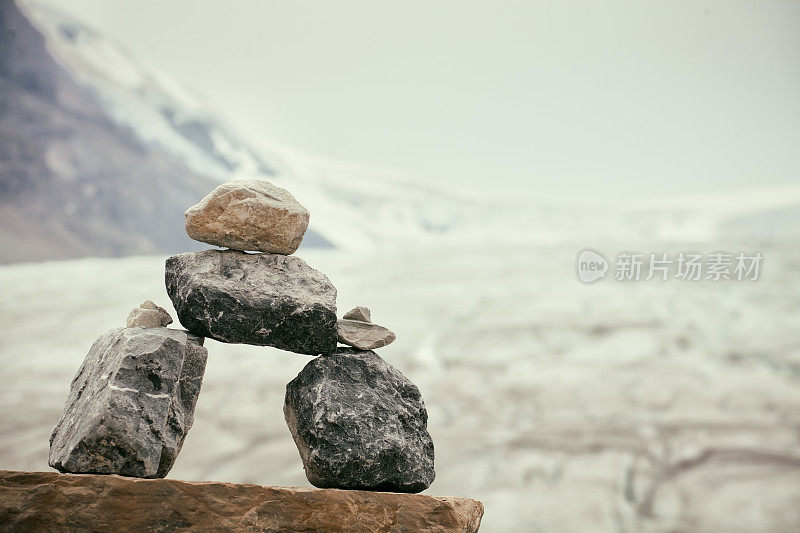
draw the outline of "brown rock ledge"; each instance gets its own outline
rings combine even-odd
[[[24,472],[0,470],[0,530],[12,531],[80,529],[94,531],[232,531],[236,530],[282,532],[381,532],[398,531],[421,532],[477,532],[484,511],[481,502],[465,498],[450,498],[421,495],[328,489],[287,488],[216,482],[189,482],[167,479],[141,479],[107,475],[63,474],[52,472]]]

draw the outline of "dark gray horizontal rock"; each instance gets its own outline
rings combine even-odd
[[[427,413],[418,388],[399,372],[373,352],[342,347],[332,354],[321,356],[309,362],[293,381],[287,385],[284,412],[287,423],[300,453],[308,480],[316,487],[403,492],[418,492],[427,488],[434,480],[434,447],[427,429]]]
[[[172,467],[193,420],[194,408],[200,391],[207,355],[202,339],[184,331],[161,328],[118,328],[101,335],[92,346],[71,385],[68,400],[50,439],[49,465],[63,472],[114,474],[142,477],[164,477]]]
[[[260,253],[252,254],[231,250],[208,250],[201,252],[180,254],[167,259],[165,273],[166,288],[182,325],[196,334],[226,342],[273,346],[282,349],[305,354],[319,354],[333,351],[336,346],[336,289],[325,275],[310,267],[300,257]]]

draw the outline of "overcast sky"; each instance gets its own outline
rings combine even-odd
[[[361,1],[339,0],[329,2],[154,0],[46,0],[118,40],[140,59],[175,77],[204,96],[244,133],[319,154],[396,168],[438,183],[457,184],[469,189],[527,195],[605,195],[646,196],[800,181],[800,2],[645,2]]]

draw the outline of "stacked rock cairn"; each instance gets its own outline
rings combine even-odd
[[[309,481],[316,487],[416,493],[427,488],[434,480],[434,449],[427,427],[427,413],[418,388],[373,351],[396,340],[393,332],[372,322],[368,308],[357,307],[336,320],[337,291],[328,278],[292,254],[298,249],[309,224],[309,212],[287,191],[262,180],[246,179],[222,184],[185,213],[187,234],[195,240],[225,248],[179,254],[166,259],[165,278],[167,292],[185,330],[166,328],[172,321],[168,312],[148,300],[130,312],[126,326],[103,333],[93,344],[70,387],[67,403],[51,435],[49,464],[61,472],[111,474],[149,478],[164,477],[172,467],[191,426],[208,356],[204,343],[205,336],[224,342],[267,346],[315,356],[286,387],[284,413]]]

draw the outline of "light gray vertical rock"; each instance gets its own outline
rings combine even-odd
[[[200,391],[207,357],[202,338],[184,331],[161,328],[118,328],[103,334],[95,341],[73,381],[65,408],[51,435],[49,465],[63,472],[116,474],[141,477],[164,477],[172,467],[186,435],[192,424],[195,405]]]

